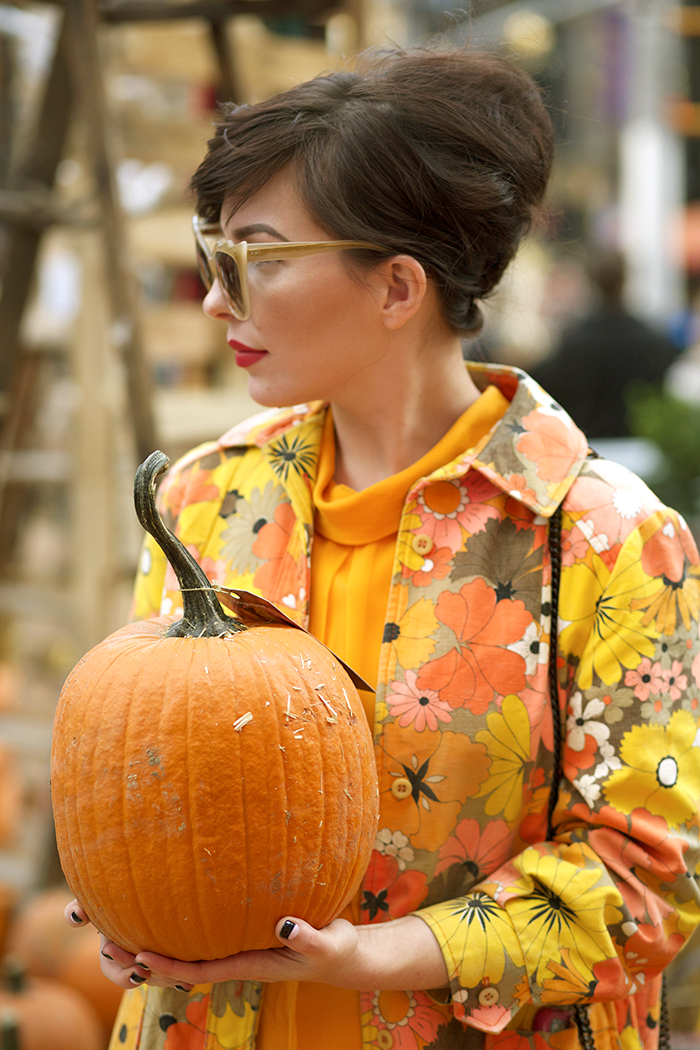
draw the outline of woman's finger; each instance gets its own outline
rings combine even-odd
[[[78,927],[89,924],[88,916],[79,904],[77,900],[72,900],[66,907],[64,913],[67,921],[72,925]]]

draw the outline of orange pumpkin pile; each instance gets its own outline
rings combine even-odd
[[[97,1016],[83,996],[59,981],[27,977],[22,968],[10,964],[5,958],[3,980],[0,984],[0,1014],[15,1021],[11,1028],[16,1029],[16,1042],[22,1050],[103,1050],[105,1043],[104,1034]]]
[[[135,498],[140,521],[162,546],[178,577],[183,595],[183,619],[158,618],[124,627],[88,653],[69,676],[60,698],[54,728],[51,781],[58,848],[67,882],[92,921],[108,938],[132,952],[146,949],[184,960],[221,958],[248,949],[278,946],[273,927],[286,913],[302,917],[317,927],[328,924],[355,894],[369,859],[378,821],[378,790],[371,738],[359,697],[346,671],[326,648],[303,631],[288,626],[266,625],[248,627],[224,614],[205,575],[162,522],[155,509],[155,482],[169,460],[156,452],[137,471]]]
[[[110,981],[100,970],[100,936],[93,926],[73,927],[65,920],[65,909],[74,897],[71,891],[61,885],[36,893],[17,910],[10,927],[6,945],[8,954],[24,968],[28,978],[47,978],[58,981],[84,996],[101,1020],[107,1038],[112,1028],[123,993],[122,989]]]

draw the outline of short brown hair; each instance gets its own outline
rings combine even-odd
[[[363,240],[387,247],[387,254],[408,254],[418,259],[439,287],[446,321],[457,331],[475,331],[482,325],[478,302],[494,289],[519,245],[545,192],[553,155],[553,128],[537,85],[518,66],[500,54],[467,49],[448,51],[427,48],[365,52],[354,72],[340,71],[321,76],[254,105],[226,106],[205,158],[191,181],[200,215],[217,222],[225,199],[238,206],[289,166],[296,172],[300,195],[313,218],[335,239]],[[377,263],[377,253],[351,253],[362,264]]]

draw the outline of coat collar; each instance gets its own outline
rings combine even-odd
[[[511,403],[505,414],[474,448],[419,482],[410,493],[411,498],[430,482],[462,476],[469,468],[478,470],[494,484],[542,517],[549,517],[563,499],[579,473],[588,451],[586,438],[567,413],[525,372],[510,366],[468,362],[466,366],[479,390],[494,384]],[[234,448],[260,447],[270,462],[278,465],[291,455],[295,442],[302,447],[306,460],[305,469],[310,478],[314,474],[326,406],[320,401],[288,408],[267,410],[233,427],[214,444],[221,451]]]

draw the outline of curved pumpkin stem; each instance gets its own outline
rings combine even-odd
[[[137,468],[134,485],[134,501],[137,516],[142,526],[154,539],[165,555],[177,577],[183,597],[183,618],[171,625],[165,633],[166,637],[220,637],[245,629],[244,625],[224,614],[210,581],[192,556],[177,537],[166,527],[157,509],[155,496],[157,479],[169,466],[170,460],[162,451],[155,451]]]

